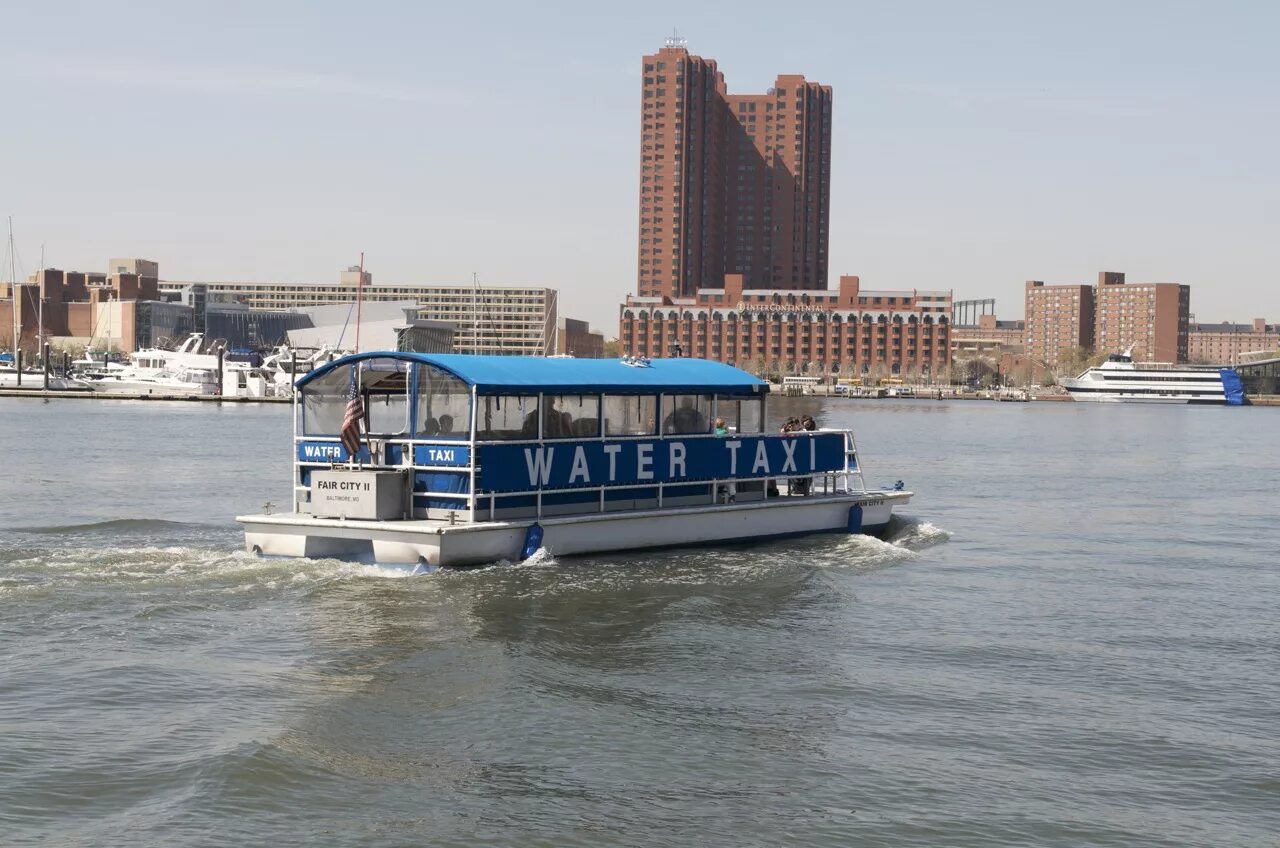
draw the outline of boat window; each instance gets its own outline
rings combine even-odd
[[[416,416],[418,435],[432,438],[449,439],[468,439],[470,434],[470,389],[464,381],[441,369],[427,364],[418,364],[418,390]]]
[[[544,427],[544,438],[568,438],[599,437],[600,396],[596,395],[545,395],[543,401],[547,411]]]
[[[340,367],[308,384],[302,394],[304,435],[335,436],[340,433],[350,395],[353,378],[357,382],[365,403],[366,414],[363,430],[376,435],[396,435],[407,431],[407,397],[405,364],[392,360],[375,360]]]
[[[711,395],[663,395],[662,400],[662,410],[663,416],[662,434],[702,434],[710,432]]]
[[[376,360],[371,368],[364,370],[361,375],[362,391],[365,397],[367,431],[372,435],[379,436],[401,435],[408,432],[408,368],[406,363],[396,361]]]
[[[618,436],[622,435],[641,436],[654,435],[656,427],[657,396],[648,395],[605,395],[604,400],[604,412],[605,434],[609,436]]]
[[[534,440],[538,438],[538,396],[488,396],[480,399],[477,426],[477,440]]]
[[[305,435],[337,436],[342,426],[352,374],[352,366],[340,367],[310,382],[302,389],[303,431]]]
[[[760,398],[744,398],[740,396],[716,396],[716,418],[723,418],[730,431],[738,434],[762,432],[759,428],[760,418],[759,412],[760,404]]]

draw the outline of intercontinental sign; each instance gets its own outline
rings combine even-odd
[[[740,314],[746,315],[753,314],[788,314],[825,313],[830,310],[818,305],[774,304],[750,304],[741,300],[736,306],[736,311]]]

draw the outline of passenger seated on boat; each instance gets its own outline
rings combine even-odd
[[[595,437],[599,435],[599,421],[595,418],[582,417],[573,420],[571,426],[571,433],[576,437]]]
[[[570,427],[570,418],[567,413],[563,413],[555,408],[555,397],[547,396],[544,400],[542,427],[542,437],[546,439],[564,438],[572,434]],[[539,409],[535,407],[532,411],[525,416],[521,431],[521,437],[529,439],[535,439],[539,437],[538,431]]]
[[[440,416],[436,432],[432,435],[448,435],[452,433],[453,429],[453,417],[447,414]]]
[[[663,434],[686,434],[707,433],[709,429],[707,419],[695,408],[691,397],[684,397],[681,401],[681,405],[664,419]]]
[[[429,436],[436,435],[441,432],[441,427],[439,421],[434,417],[429,417],[423,428],[423,434]]]

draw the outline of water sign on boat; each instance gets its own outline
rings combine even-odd
[[[249,551],[284,556],[372,556],[376,561],[461,566],[521,558],[532,543],[565,554],[707,544],[825,532],[880,533],[887,525],[894,507],[911,499],[906,490],[867,490],[853,436],[847,429],[772,434],[765,430],[768,383],[731,366],[697,359],[655,359],[641,368],[617,359],[573,359],[375,352],[350,355],[318,368],[297,381],[292,513],[241,516]]]

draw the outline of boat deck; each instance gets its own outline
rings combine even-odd
[[[536,522],[546,528],[560,525],[576,525],[632,519],[648,520],[656,516],[684,516],[711,513],[719,514],[767,509],[774,510],[824,503],[846,503],[852,505],[871,501],[892,502],[909,500],[913,493],[903,490],[877,491],[799,495],[782,495],[762,500],[726,504],[722,503],[652,509],[610,511],[599,513],[579,513],[551,516],[466,522],[459,512],[455,520],[428,518],[393,520],[369,520],[315,517],[304,513],[280,513],[236,516],[239,522],[270,526],[339,529],[357,531],[375,531],[438,536],[499,530],[523,530]]]

